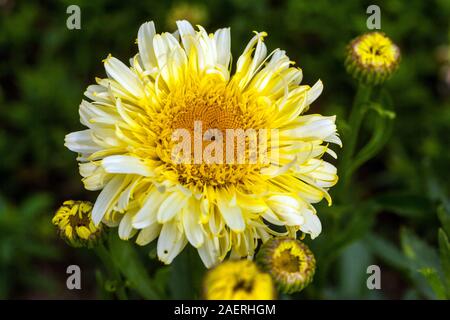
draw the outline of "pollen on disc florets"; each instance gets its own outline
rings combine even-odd
[[[92,220],[91,214],[93,206],[91,202],[87,201],[78,201],[70,200],[64,202],[62,206],[57,210],[51,222],[57,227],[59,235],[70,245],[74,247],[94,247],[102,238],[104,234],[103,226],[102,224],[95,226]]]
[[[222,263],[209,271],[206,275],[203,284],[204,298],[210,300],[273,300],[277,296],[270,275],[259,270],[257,266],[253,261],[247,260],[229,260]]]
[[[269,240],[262,246],[257,255],[257,263],[261,268],[272,276],[279,290],[284,293],[294,293],[302,290],[312,282],[315,271],[316,262],[313,254],[305,244],[295,239],[287,238],[274,238]]]
[[[163,110],[150,116],[152,129],[158,136],[155,147],[158,159],[164,163],[164,169],[160,172],[166,176],[176,176],[178,181],[183,185],[193,187],[201,190],[204,186],[224,186],[248,181],[259,174],[261,169],[264,165],[259,161],[250,164],[249,157],[249,137],[245,136],[243,161],[238,162],[238,139],[234,140],[234,163],[228,163],[226,157],[226,130],[241,130],[245,132],[248,129],[257,130],[266,128],[270,115],[249,93],[244,93],[236,87],[234,82],[219,81],[213,77],[206,76],[201,79],[187,79],[183,87],[175,88],[165,98]],[[202,140],[200,153],[203,155],[205,148],[212,143],[219,143],[214,136],[204,140],[208,130],[217,130],[221,136],[222,154],[219,162],[208,163],[203,157],[201,163],[195,163],[196,151],[195,141],[197,137],[195,133],[196,127],[202,126],[199,133]],[[174,131],[181,129],[187,130],[191,139],[191,153],[189,163],[178,163],[174,161],[172,152],[179,141],[173,138]]]
[[[400,49],[391,40],[391,39],[380,32],[371,32],[360,36],[354,39],[349,45],[347,49],[346,66],[347,71],[357,80],[366,84],[377,85],[382,83],[388,79],[396,70],[400,61]]]

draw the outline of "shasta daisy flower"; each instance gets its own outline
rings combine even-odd
[[[230,28],[220,29],[209,35],[200,25],[196,31],[187,21],[177,21],[178,29],[175,33],[156,34],[153,22],[144,23],[139,29],[137,43],[140,52],[130,60],[130,67],[110,55],[104,61],[107,77],[88,87],[80,107],[81,122],[87,129],[66,135],[67,148],[78,153],[79,168],[85,187],[90,190],[101,190],[92,212],[93,222],[117,226],[120,238],[129,239],[135,235],[138,245],[145,245],[158,238],[157,251],[160,260],[168,264],[180,253],[188,242],[197,249],[204,264],[209,268],[224,259],[230,251],[233,257],[253,257],[259,239],[265,241],[274,236],[287,235],[294,236],[299,230],[315,238],[321,231],[321,225],[313,205],[324,198],[332,204],[327,190],[337,182],[336,168],[321,158],[326,153],[336,157],[329,144],[340,144],[336,129],[334,116],[327,117],[316,114],[303,115],[323,90],[320,80],[313,86],[301,85],[302,71],[294,67],[284,51],[277,49],[268,54],[264,41],[265,33],[256,33],[238,59],[235,72],[231,73]],[[255,153],[244,146],[252,144],[251,133],[235,145],[224,137],[230,132],[259,133],[258,152],[263,157],[252,162]],[[195,139],[185,141],[180,149],[180,142],[186,135]]]

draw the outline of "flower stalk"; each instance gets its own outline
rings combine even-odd
[[[113,281],[115,285],[113,290],[116,294],[119,300],[126,300],[127,296],[123,280],[121,277],[120,272],[116,267],[114,263],[108,250],[103,243],[94,248],[97,255],[102,262],[104,266],[107,271],[109,278]]]
[[[347,71],[357,82],[357,90],[347,124],[349,130],[344,132],[343,143],[344,147],[340,165],[341,180],[338,193],[341,199],[349,194],[348,189],[351,182],[351,176],[362,164],[375,156],[385,144],[392,125],[392,112],[386,111],[385,101],[381,98],[386,96],[381,87],[384,82],[389,79],[397,69],[400,61],[400,50],[390,39],[380,32],[372,32],[357,37],[349,44],[345,63]],[[359,142],[361,126],[370,109],[376,110],[373,130],[371,139],[364,145],[360,151],[356,150]]]
[[[350,168],[357,144],[362,122],[367,111],[368,107],[367,107],[371,100],[371,95],[373,90],[372,86],[361,83],[359,83],[348,122],[349,131],[347,131],[343,138],[343,145],[344,145],[341,163],[341,179],[340,188],[345,191],[347,189],[351,175],[349,168]]]

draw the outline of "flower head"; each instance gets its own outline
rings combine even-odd
[[[314,256],[308,247],[304,244],[296,239],[284,238],[276,238],[268,241],[264,244],[258,253],[257,258],[258,265],[272,276],[279,290],[284,293],[290,293],[297,292],[302,290],[311,283],[315,272],[315,260]]]
[[[208,272],[205,277],[203,285],[204,287],[204,297],[209,300],[274,300],[276,295],[272,280],[269,274],[261,272],[258,268],[255,263],[249,260],[240,260],[236,261],[230,260],[220,264]]]
[[[347,71],[356,79],[364,83],[374,85],[381,84],[391,76],[396,70],[400,61],[400,50],[390,39],[380,32],[371,32],[358,37],[353,40],[348,47],[346,62]]]
[[[59,235],[70,245],[74,247],[91,247],[95,246],[104,234],[102,225],[95,226],[92,220],[91,214],[93,206],[89,201],[78,201],[70,200],[64,202],[62,206],[57,210],[51,222],[57,227]]]
[[[158,237],[157,252],[160,260],[168,264],[180,253],[188,242],[196,249],[207,268],[217,264],[231,251],[232,257],[252,257],[259,240],[281,235],[295,236],[298,230],[315,237],[321,232],[321,225],[313,205],[324,198],[332,204],[327,190],[337,182],[336,168],[321,158],[326,153],[336,158],[329,144],[341,144],[337,134],[334,116],[327,117],[316,114],[303,114],[323,90],[320,80],[313,86],[301,85],[302,71],[294,67],[284,51],[278,49],[269,54],[264,43],[265,33],[256,33],[238,59],[235,73],[231,75],[230,28],[220,29],[209,35],[200,25],[196,31],[187,21],[177,21],[178,31],[173,34],[168,33],[156,34],[153,22],[144,23],[139,29],[137,42],[139,51],[128,66],[111,56],[104,60],[107,77],[88,87],[85,94],[90,101],[83,100],[79,110],[82,124],[88,129],[66,135],[65,146],[78,153],[79,167],[85,187],[90,190],[101,190],[93,208],[92,217],[96,225],[102,222],[117,227],[120,238],[129,239],[137,233],[136,243],[144,246]],[[274,225],[284,227],[284,231],[274,230]]]

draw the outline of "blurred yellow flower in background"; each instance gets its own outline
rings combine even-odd
[[[208,272],[205,277],[203,285],[204,294],[204,298],[210,300],[272,300],[276,298],[276,293],[270,275],[259,270],[254,262],[247,260],[240,260],[236,261],[230,260],[220,264]]]
[[[200,4],[196,4],[183,2],[181,3],[177,3],[172,6],[168,12],[167,15],[166,23],[169,28],[177,28],[176,21],[183,20],[188,20],[191,24],[196,25],[203,25],[207,24],[208,20],[208,12],[206,8]]]

